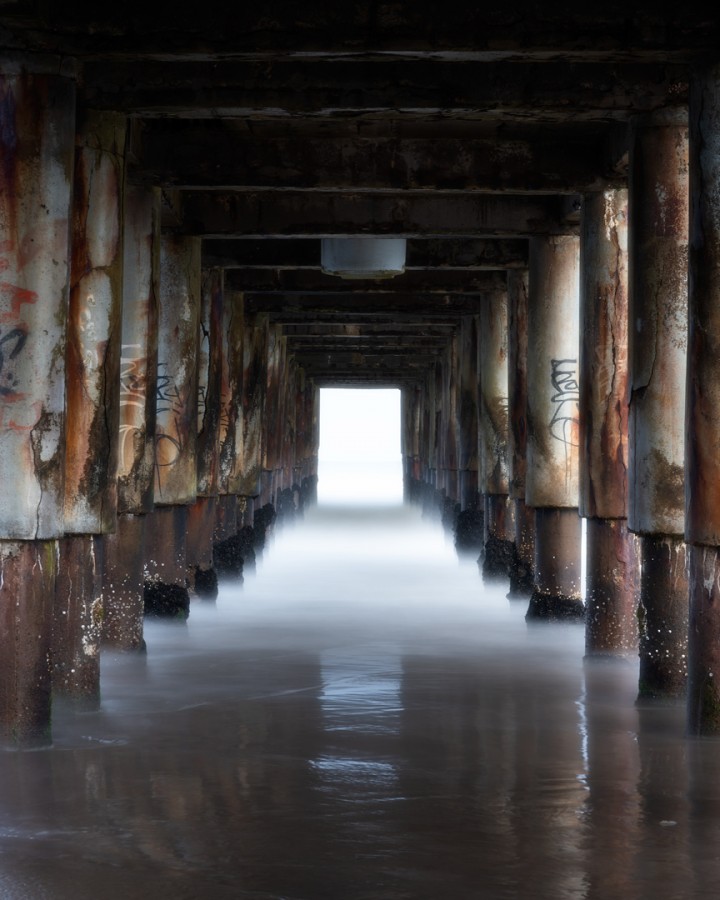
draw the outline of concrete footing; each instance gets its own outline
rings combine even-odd
[[[510,588],[507,599],[528,599],[533,595],[535,580],[534,576],[535,556],[535,512],[534,508],[527,506],[523,500],[515,500],[514,520],[515,526],[515,537],[513,549],[513,558],[510,573]]]
[[[686,545],[681,538],[645,535],[641,539],[642,570],[639,614],[640,624],[640,667],[638,701],[676,701],[685,697],[687,688],[688,662],[688,648],[689,592]]]
[[[507,580],[512,569],[514,554],[515,527],[514,518],[514,505],[509,499],[507,494],[486,494],[484,498],[484,553],[482,565],[482,576],[485,581]]]
[[[526,618],[555,621],[584,621],[585,613],[581,590],[582,524],[576,508],[535,508],[536,531],[535,554],[535,586],[530,602]]]
[[[586,523],[587,574],[586,579],[586,656],[616,656],[625,657],[637,654],[638,640],[638,620],[637,615],[640,587],[640,550],[638,538],[628,530],[625,519],[587,518]]]
[[[117,531],[104,537],[103,607],[102,646],[124,652],[144,652],[143,622],[144,606],[143,602],[146,516],[123,515],[118,517]]]

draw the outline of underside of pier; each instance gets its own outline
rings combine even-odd
[[[640,657],[639,701],[687,701],[690,732],[720,733],[720,137],[720,16],[713,5],[642,3],[405,4],[384,2],[227,4],[105,3],[0,0],[0,587],[0,737],[8,746],[38,746],[50,741],[52,696],[89,708],[98,705],[101,648],[142,653],[145,616],[186,617],[192,603],[214,598],[219,579],[238,578],[277,520],[298,515],[316,496],[319,392],[322,387],[399,387],[403,398],[403,453],[406,498],[443,517],[461,553],[474,553],[485,580],[507,580],[510,596],[528,598],[528,619],[584,621],[588,657]],[[400,271],[337,271],[326,260],[354,247],[381,254],[391,245],[405,253]],[[580,584],[582,517],[587,523],[587,580]]]

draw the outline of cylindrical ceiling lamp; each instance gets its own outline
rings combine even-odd
[[[404,271],[406,258],[406,238],[366,237],[353,237],[351,238],[323,238],[321,250],[321,267],[324,272],[347,279],[375,279],[392,277]]]

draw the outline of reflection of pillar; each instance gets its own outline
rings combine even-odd
[[[160,191],[127,185],[124,194],[123,281],[122,330],[121,339],[118,474],[118,515],[117,532],[105,538],[103,643],[117,650],[137,651],[143,649],[143,604],[144,558],[142,550],[145,527],[144,515],[153,510],[154,480],[155,403],[157,371],[160,221]]]
[[[535,586],[528,612],[530,618],[579,618],[584,616],[580,582],[581,564],[581,521],[578,515],[578,363],[579,341],[579,241],[574,235],[530,239],[530,253],[528,334],[532,336],[528,350],[528,410],[526,503],[535,509],[536,536],[535,559]]]
[[[580,447],[580,511],[587,519],[586,654],[627,654],[637,649],[637,605],[639,586],[639,550],[636,537],[627,531],[627,390],[628,368],[627,337],[628,306],[627,283],[627,190],[610,191],[585,197],[581,246]]]
[[[717,307],[720,284],[720,111],[719,103],[720,67],[716,66],[698,76],[691,93],[691,119],[690,312],[688,387],[686,507],[686,538],[690,545],[689,554],[691,619],[689,635],[689,730],[699,734],[720,734],[720,555],[720,359],[720,312]]]
[[[640,765],[637,735],[637,714],[632,702],[634,690],[633,676],[629,666],[606,666],[604,661],[586,660],[584,668],[584,690],[578,702],[581,733],[584,737],[585,783],[588,792],[582,812],[578,811],[594,838],[588,844],[587,872],[585,881],[588,897],[628,897],[634,894],[633,885],[638,863],[638,845],[642,830],[639,812],[638,782]]]
[[[508,270],[508,412],[509,424],[508,433],[509,497],[514,506],[515,533],[514,538],[514,554],[510,574],[510,598],[531,597],[534,585],[535,526],[533,508],[525,504],[526,484],[527,404],[528,302],[528,270]]]
[[[484,523],[485,539],[483,565],[483,575],[486,579],[505,578],[509,576],[514,553],[513,549],[514,535],[513,506],[509,501],[508,490],[508,309],[506,292],[495,292],[484,297],[481,304],[480,327],[480,417],[481,471],[480,486],[484,499]]]
[[[3,490],[0,517],[0,741],[14,746],[37,745],[50,741],[50,669],[53,595],[56,569],[56,546],[52,541],[64,532],[65,404],[65,326],[68,311],[69,227],[74,150],[75,84],[68,78],[25,71],[14,75],[0,75],[0,107],[3,111],[0,132],[0,328],[0,484]]]
[[[685,570],[684,519],[684,456],[687,307],[688,197],[688,132],[686,122],[635,122],[630,157],[630,323],[629,493],[628,526],[642,537],[640,664],[640,698],[681,696],[685,693],[688,614],[688,584]]]

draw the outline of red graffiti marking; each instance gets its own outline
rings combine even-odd
[[[7,282],[0,282],[0,300],[5,300],[8,296],[10,303],[10,309],[4,312],[0,313],[0,323],[12,322],[16,322],[21,313],[21,307],[25,304],[34,304],[38,301],[38,296],[37,292],[6,283]]]

